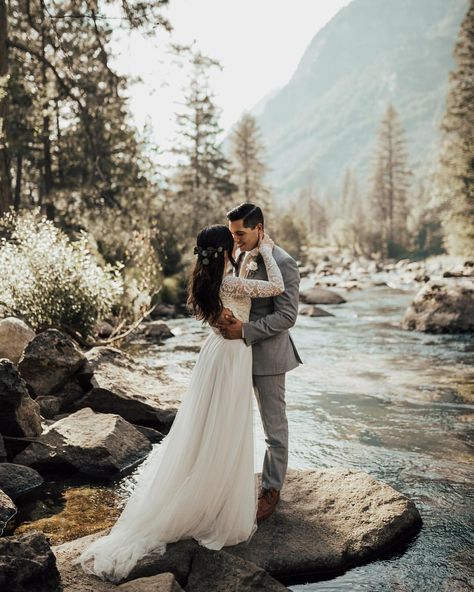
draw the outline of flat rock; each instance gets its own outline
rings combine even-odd
[[[339,304],[347,301],[339,294],[337,292],[316,286],[300,293],[300,300],[307,304]]]
[[[37,396],[53,394],[59,388],[85,363],[85,357],[76,344],[70,337],[55,329],[49,329],[38,334],[27,345],[19,362],[19,370],[22,376],[33,389]]]
[[[40,435],[42,431],[40,408],[38,404],[30,397],[26,382],[20,375],[15,365],[9,359],[0,359],[0,433],[10,436],[28,437]]]
[[[270,518],[262,522],[249,543],[224,547],[222,551],[254,563],[273,577],[289,585],[298,580],[315,581],[376,559],[387,551],[405,542],[418,531],[421,524],[420,514],[412,501],[392,487],[364,472],[345,468],[320,470],[289,470],[282,491],[280,503]],[[169,544],[164,556],[151,553],[139,561],[127,579],[133,579],[171,571],[182,586],[186,586],[198,550],[202,549],[195,540],[189,539]],[[71,557],[77,556],[93,539],[106,533],[108,529],[58,546]]]
[[[82,473],[98,477],[109,476],[119,473],[139,462],[151,449],[151,442],[131,424],[118,415],[98,413],[89,408],[84,408],[46,427],[38,442],[32,443],[12,459],[17,463],[39,468],[45,465],[70,465]]]
[[[297,576],[315,575],[320,576],[329,572],[340,572],[373,559],[409,537],[421,523],[421,517],[414,503],[407,497],[383,482],[362,471],[343,468],[320,470],[288,471],[278,508],[268,519],[263,522],[248,545],[238,545],[225,549],[254,562],[274,577],[288,579]]]
[[[43,484],[44,480],[40,474],[32,468],[13,463],[0,463],[0,487],[12,500],[16,500],[21,495],[37,488]]]
[[[467,279],[450,279],[441,281],[431,280],[422,287],[406,311],[402,320],[402,327],[409,330],[415,330],[433,333],[457,333],[474,331],[474,281]]]
[[[131,356],[118,349],[109,347],[96,347],[87,352],[88,366],[92,374],[91,381],[92,389],[80,400],[76,403],[76,407],[90,407],[97,411],[108,413],[117,413],[130,422],[145,425],[166,431],[172,424],[185,389],[176,383],[162,371],[153,371],[136,362]]]
[[[1,590],[7,592],[62,592],[60,577],[55,558],[48,541],[44,534],[38,531],[31,531],[23,534],[4,537],[0,538],[0,578]]]
[[[0,488],[0,537],[4,530],[6,525],[11,518],[17,513],[17,509],[12,499]],[[2,583],[1,574],[1,567],[0,570],[0,584]],[[0,554],[1,552],[1,545],[0,547]]]
[[[324,317],[329,316],[333,317],[334,315],[331,313],[319,307],[313,305],[309,305],[309,306],[302,307],[299,312],[300,315],[314,317]]]
[[[6,358],[17,364],[26,346],[36,335],[34,331],[22,320],[14,317],[6,317],[0,321],[0,358]]]
[[[157,575],[137,579],[119,585],[116,589],[120,592],[183,592],[183,588],[177,582],[172,573],[163,573]]]

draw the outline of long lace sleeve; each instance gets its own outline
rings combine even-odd
[[[235,295],[248,296],[252,298],[267,297],[277,296],[283,292],[285,288],[281,272],[272,254],[272,247],[265,244],[260,247],[260,252],[266,267],[268,280],[262,280],[242,278],[227,276],[223,279],[222,288],[223,292],[230,295]]]

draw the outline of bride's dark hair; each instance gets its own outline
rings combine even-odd
[[[225,225],[213,225],[204,228],[198,233],[195,254],[197,258],[189,285],[187,304],[197,319],[209,322],[216,322],[223,308],[219,293],[224,274],[225,262],[224,253],[227,253],[230,262],[235,267],[236,263],[232,255],[234,240],[231,231]]]

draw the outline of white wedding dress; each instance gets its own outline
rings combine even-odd
[[[80,564],[86,572],[116,583],[128,575],[139,559],[151,552],[165,553],[167,543],[193,537],[200,545],[215,550],[249,540],[257,529],[257,484],[254,465],[252,361],[252,350],[242,339],[226,340],[213,328],[203,345],[192,373],[189,386],[182,400],[169,433],[144,461],[135,486],[119,517],[109,533],[93,541],[73,563]],[[272,248],[264,244],[259,248],[267,269],[268,281],[247,279],[231,276],[224,276],[220,293],[223,306],[232,310],[235,316],[244,322],[248,320],[252,298],[278,295],[284,288],[281,273],[271,253]]]

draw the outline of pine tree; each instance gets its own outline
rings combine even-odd
[[[233,169],[232,179],[239,188],[234,197],[237,202],[251,202],[260,205],[268,217],[273,209],[272,196],[270,189],[265,185],[264,177],[268,169],[264,161],[265,149],[255,117],[248,113],[244,113],[230,135],[231,146],[230,150]]]
[[[209,68],[220,67],[219,63],[197,51],[192,56],[192,71],[190,83],[185,96],[185,110],[177,115],[178,129],[177,147],[173,151],[181,159],[172,183],[175,188],[175,201],[181,215],[182,222],[181,230],[195,236],[202,226],[222,221],[225,213],[231,206],[231,196],[237,191],[237,187],[231,180],[231,169],[229,160],[225,157],[219,137],[222,132],[219,122],[220,111],[215,103],[209,82]]]
[[[384,116],[381,121],[377,136],[377,143],[374,161],[374,168],[371,180],[372,185],[370,195],[371,203],[373,210],[373,224],[378,236],[378,243],[375,247],[380,249],[384,256],[392,257],[397,255],[406,248],[408,240],[406,226],[408,210],[407,202],[410,183],[411,172],[408,168],[404,131],[397,112],[392,105],[389,105]]]
[[[474,94],[474,4],[471,0],[470,6],[461,24],[458,39],[453,53],[457,66],[449,75],[450,85],[446,103],[446,108],[441,127],[443,135],[442,146],[436,184],[439,203],[442,207],[442,219],[444,230],[444,244],[451,254],[474,256],[474,120],[473,116]]]

